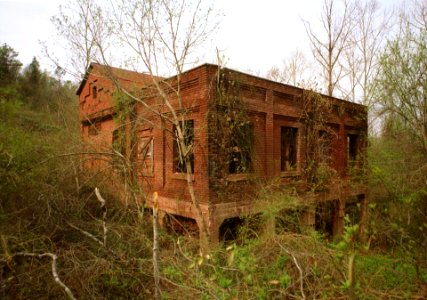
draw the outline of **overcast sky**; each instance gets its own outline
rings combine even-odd
[[[319,20],[323,0],[218,0],[214,2],[224,15],[221,19],[219,31],[210,43],[204,60],[208,62],[215,62],[215,48],[217,47],[226,59],[226,66],[243,71],[250,70],[263,76],[273,66],[279,66],[284,59],[297,49],[309,52],[309,47],[302,19],[308,20],[312,23]],[[19,58],[24,65],[29,64],[34,56],[38,58],[44,68],[50,70],[48,62],[42,53],[39,41],[47,41],[55,35],[55,31],[49,17],[57,13],[59,5],[69,1],[59,0],[0,0],[0,44],[6,43],[19,52]],[[379,0],[382,7],[390,8],[400,4],[403,0]]]

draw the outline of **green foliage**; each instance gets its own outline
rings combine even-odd
[[[418,268],[426,267],[425,262],[427,258],[424,250],[427,244],[426,227],[426,217],[427,201],[425,184],[423,180],[427,175],[425,166],[427,162],[423,154],[419,152],[419,148],[411,142],[410,136],[396,132],[398,139],[382,137],[372,141],[369,156],[371,170],[369,180],[371,194],[370,223],[371,246],[378,247],[403,250],[413,261],[414,265]],[[407,144],[403,148],[402,144]]]
[[[409,13],[402,13],[399,31],[392,39],[388,41],[380,60],[379,79],[374,83],[380,111],[383,117],[383,130],[380,137],[372,138],[369,156],[370,173],[369,180],[371,195],[370,231],[371,235],[371,246],[403,254],[412,264],[416,271],[418,278],[422,278],[422,270],[426,268],[427,258],[425,248],[427,247],[426,222],[427,200],[426,196],[427,158],[427,135],[426,116],[427,71],[425,62],[427,58],[427,30],[424,13],[426,8],[426,1],[415,1],[413,10]]]
[[[116,123],[118,126],[123,125],[124,122],[126,122],[127,118],[132,114],[135,102],[135,101],[128,96],[120,92],[115,92],[112,98],[116,114],[115,113],[114,119]]]
[[[47,84],[48,78],[47,74],[41,71],[39,63],[36,58],[33,58],[32,63],[23,70],[23,74],[20,78],[20,88],[22,92],[24,98],[27,103],[31,104],[35,108],[39,107],[43,104],[47,104],[45,102],[46,100],[42,97],[47,95],[46,91],[49,87]]]
[[[328,124],[328,119],[332,111],[332,107],[329,99],[311,90],[304,90],[301,102],[302,107],[301,122],[305,124],[306,130],[304,135],[305,159],[306,164],[303,168],[308,186],[312,191],[322,191],[330,184],[332,179],[338,174],[329,166],[331,137],[334,133],[332,128]]]
[[[3,44],[0,48],[0,87],[2,87],[15,84],[18,78],[20,70],[22,63],[17,59],[18,53],[12,48],[6,44]]]
[[[379,290],[387,290],[393,293],[399,294],[402,293],[411,293],[416,291],[417,285],[417,276],[415,267],[411,263],[405,256],[395,257],[386,254],[376,253],[371,253],[373,254],[359,256],[356,262],[356,269],[359,274],[365,274],[369,276],[359,276],[360,286],[367,286],[371,288],[375,287]],[[427,274],[427,269],[424,269],[423,273]]]
[[[403,15],[399,33],[391,40],[389,40],[380,60],[380,65],[379,76],[375,83],[376,91],[376,97],[390,129],[391,122],[400,127],[407,134],[413,138],[413,143],[419,147],[422,152],[427,156],[427,129],[426,125],[427,113],[427,100],[425,96],[427,92],[427,67],[425,63],[427,59],[427,30],[424,13],[427,6],[424,1],[414,2],[415,7],[413,15]]]
[[[15,194],[29,186],[36,180],[39,175],[30,168],[34,165],[46,155],[47,146],[37,142],[36,134],[32,134],[25,128],[28,122],[24,122],[23,127],[18,124],[23,121],[18,113],[23,113],[23,108],[19,103],[5,102],[0,102],[0,111],[1,115],[0,130],[0,140],[2,141],[0,145],[0,180],[2,183],[0,187],[0,197],[6,200],[8,195]]]
[[[162,271],[164,274],[166,276],[172,280],[176,282],[181,282],[183,278],[182,275],[183,277],[182,271],[172,266],[167,266],[163,268]]]

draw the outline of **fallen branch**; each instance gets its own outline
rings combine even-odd
[[[107,235],[108,229],[106,225],[107,215],[106,201],[105,200],[101,195],[98,188],[96,186],[95,191],[95,193],[97,197],[101,204],[101,209],[103,213],[102,221],[103,229],[103,244],[105,248],[107,245]]]
[[[14,256],[34,257],[38,258],[49,257],[52,259],[52,274],[56,283],[63,288],[69,299],[76,300],[76,299],[71,291],[60,279],[57,272],[57,255],[56,255],[52,253],[43,253],[39,254],[35,253],[20,252],[13,255]]]
[[[300,285],[301,299],[306,299],[306,298],[303,287],[303,280],[304,276],[303,275],[303,271],[298,262],[295,256],[289,251],[280,244],[278,242],[278,244],[287,254],[291,256],[293,260],[295,265],[299,271],[300,277],[299,282],[300,280]]]
[[[90,238],[99,244],[104,247],[104,243],[99,239],[92,234],[78,227],[67,221],[65,221],[69,226],[79,231],[84,235]]]

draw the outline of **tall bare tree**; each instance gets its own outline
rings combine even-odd
[[[188,66],[192,66],[196,59],[195,52],[207,38],[210,32],[216,28],[216,23],[210,21],[213,16],[213,12],[210,6],[200,0],[150,0],[146,1],[134,0],[123,0],[106,4],[102,7],[95,4],[94,0],[78,0],[77,11],[70,11],[76,15],[76,20],[71,22],[66,13],[62,12],[54,21],[76,55],[86,67],[93,58],[105,65],[110,65],[109,57],[112,53],[109,48],[113,40],[120,45],[120,55],[124,54],[128,58],[125,62],[128,68],[147,73],[151,78],[151,90],[163,101],[161,106],[155,107],[148,103],[140,94],[121,85],[111,72],[111,80],[115,83],[118,90],[132,100],[142,106],[153,115],[159,118],[158,126],[165,130],[165,123],[173,124],[174,131],[170,132],[179,145],[181,163],[185,167],[188,190],[193,204],[198,215],[200,229],[205,239],[209,241],[207,222],[204,218],[193,185],[191,156],[197,144],[188,144],[189,131],[185,120],[187,111],[183,102],[180,84],[182,74]],[[169,77],[175,75],[174,80],[162,80],[161,77]],[[78,39],[73,35],[78,34]]]
[[[53,40],[48,42],[44,42],[44,49],[45,53],[57,67],[72,76],[77,80],[81,80],[91,62],[100,60],[100,46],[105,52],[112,42],[111,35],[112,32],[108,22],[105,17],[102,7],[94,0],[79,0],[69,2],[63,6],[59,6],[59,10],[58,14],[52,17],[51,21],[56,28],[59,40]],[[50,51],[49,43],[54,43],[62,45],[65,39],[64,53],[67,53],[66,61]]]
[[[135,95],[121,87],[122,91],[156,115],[163,121],[172,123],[176,131],[172,133],[179,144],[180,158],[185,167],[188,190],[199,219],[201,227],[200,229],[205,239],[210,240],[207,228],[207,223],[203,216],[193,185],[191,155],[197,145],[188,143],[188,129],[185,120],[186,108],[183,103],[180,85],[181,77],[186,67],[193,64],[193,53],[206,39],[215,26],[211,25],[209,21],[212,15],[211,7],[203,5],[201,0],[166,1],[162,0],[147,1],[129,0],[122,0],[120,4],[113,8],[113,14],[114,34],[127,48],[131,49],[133,59],[142,64],[143,68],[152,77],[152,84],[158,95],[163,101],[168,110],[167,115],[159,110],[156,111],[139,96]],[[174,74],[177,82],[172,85],[167,81],[158,81],[158,75]],[[173,107],[172,98],[178,99],[178,107]]]
[[[353,21],[354,5],[348,0],[339,1],[343,6],[339,8],[336,0],[324,0],[320,21],[323,29],[319,32],[314,29],[314,25],[308,21],[304,21],[306,32],[309,38],[313,55],[315,59],[320,65],[321,69],[321,73],[326,82],[328,95],[332,96],[336,87],[344,75],[342,67],[339,62],[345,50],[349,45],[349,39],[350,33],[353,27]]]
[[[354,18],[354,27],[349,37],[350,47],[345,48],[343,66],[345,72],[347,81],[341,88],[343,95],[348,99],[354,102],[358,100],[365,105],[371,106],[373,102],[373,91],[375,87],[378,70],[379,57],[382,48],[385,44],[385,40],[390,28],[388,22],[392,16],[390,13],[381,10],[379,3],[375,0],[371,0],[364,2],[357,2],[355,5]]]

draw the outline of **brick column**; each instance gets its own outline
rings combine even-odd
[[[340,124],[339,127],[339,134],[338,138],[339,148],[338,147],[339,164],[340,176],[345,176],[346,174],[347,150],[347,137],[345,133],[345,131],[344,124]]]
[[[273,94],[272,90],[267,90],[266,97],[267,109],[266,113],[265,136],[264,134],[265,140],[265,175],[268,177],[274,177],[274,149],[273,151],[274,145],[274,128],[273,105]]]
[[[333,236],[339,236],[343,235],[345,223],[344,225],[345,208],[346,198],[341,198],[337,200],[331,200],[334,202],[333,206],[333,210],[332,227],[333,225],[332,232]]]
[[[219,229],[224,219],[220,218],[217,219],[209,215],[209,219],[207,223],[207,229],[209,236],[210,241],[208,242],[202,232],[200,228],[201,228],[201,221],[198,219],[196,219],[197,224],[199,228],[199,241],[200,249],[204,254],[208,254],[210,251],[218,246],[220,242]]]

